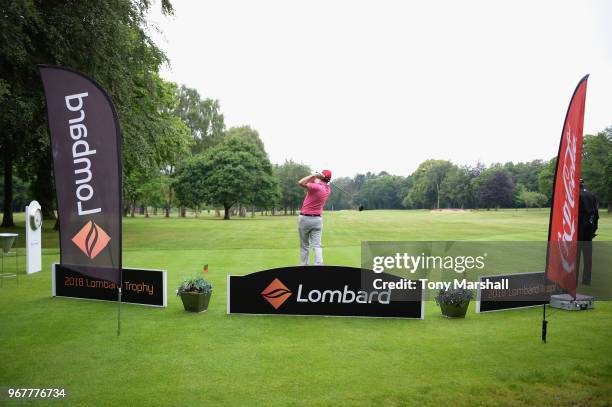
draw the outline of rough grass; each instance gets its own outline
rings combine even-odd
[[[18,286],[10,279],[0,293],[0,386],[62,386],[71,393],[65,405],[336,405],[581,406],[606,406],[612,404],[612,303],[598,302],[595,310],[577,313],[557,312],[550,316],[548,344],[539,341],[541,310],[536,308],[476,315],[472,307],[465,320],[444,320],[434,302],[427,302],[425,320],[357,319],[350,318],[230,316],[225,314],[226,274],[242,274],[298,262],[296,217],[259,217],[222,221],[205,215],[199,219],[129,218],[124,221],[124,265],[168,269],[169,303],[167,310],[125,304],[122,310],[123,334],[116,338],[116,304],[50,297],[50,264],[58,260],[57,235],[50,230],[52,223],[44,223],[44,271],[31,276],[21,275]],[[326,214],[324,240],[327,264],[360,266],[360,240],[546,240],[548,212],[540,209],[460,213],[434,213],[427,211],[388,211],[340,212]],[[208,314],[185,314],[180,301],[171,294],[179,280],[199,270],[208,262],[214,291]],[[612,241],[612,217],[603,213],[599,239]],[[23,231],[23,215],[18,215],[16,232]]]

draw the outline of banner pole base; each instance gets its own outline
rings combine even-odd
[[[543,344],[544,343],[546,343],[547,337],[547,326],[548,322],[546,319],[546,304],[543,304],[543,313],[542,328],[542,332],[541,336]]]

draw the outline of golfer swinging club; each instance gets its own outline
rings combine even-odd
[[[300,241],[300,255],[301,265],[308,265],[309,259],[309,250],[311,244],[314,249],[315,265],[323,265],[322,238],[322,226],[323,228],[322,216],[323,208],[330,193],[330,188],[329,184],[332,174],[330,170],[323,170],[322,172],[307,176],[303,178],[298,182],[299,186],[307,189],[307,194],[303,202],[298,220],[298,225]]]

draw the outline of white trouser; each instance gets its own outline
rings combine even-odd
[[[301,265],[308,265],[309,259],[309,249],[311,245],[313,247],[315,260],[314,265],[323,265],[323,254],[321,240],[322,242],[322,228],[323,226],[322,217],[313,217],[300,215],[298,219],[298,228],[300,240],[300,257]]]

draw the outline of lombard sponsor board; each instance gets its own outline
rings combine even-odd
[[[228,276],[227,313],[232,314],[306,315],[412,318],[423,318],[423,291],[420,284],[402,284],[400,277],[384,273],[375,273],[370,270],[358,268],[335,266],[301,266],[266,270],[242,276]]]
[[[542,305],[549,303],[551,295],[566,293],[558,285],[547,279],[544,272],[530,272],[528,273],[517,273],[508,275],[484,276],[479,278],[483,288],[479,289],[477,293],[477,300],[476,311],[481,312],[496,311]],[[497,288],[496,283],[506,280],[506,286]]]
[[[94,300],[117,301],[118,289],[118,284],[107,280],[92,277],[76,272],[69,267],[61,264],[53,264],[52,269],[52,296],[57,297],[65,297]],[[163,307],[167,306],[167,280],[166,271],[146,269],[124,268],[122,272],[123,278],[122,285],[122,302],[128,303]]]

